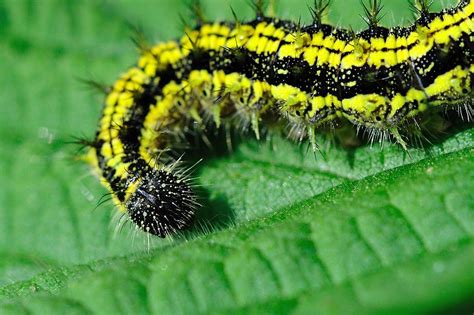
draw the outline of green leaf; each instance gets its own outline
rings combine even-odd
[[[93,135],[100,112],[101,97],[91,93],[78,82],[77,76],[110,82],[136,58],[127,23],[140,24],[149,37],[161,40],[178,36],[181,32],[177,15],[186,12],[185,6],[171,1],[121,1],[3,0],[0,4],[0,98],[3,104],[0,119],[0,188],[0,313],[7,313],[219,313],[382,313],[472,312],[474,293],[474,137],[474,129],[459,128],[425,149],[410,149],[407,154],[394,144],[345,149],[324,140],[320,141],[324,156],[308,153],[306,144],[297,145],[274,134],[268,141],[244,140],[229,154],[207,154],[195,173],[204,205],[198,222],[192,231],[173,240],[150,240],[127,225],[116,237],[110,220],[115,211],[110,204],[94,209],[105,191],[90,173],[89,168],[76,159],[75,147],[67,144],[73,136]],[[331,19],[356,28],[363,26],[354,12],[361,13],[359,2],[350,0],[351,11],[346,1],[333,1]],[[406,1],[386,1],[386,24],[393,24],[409,16]],[[309,18],[306,2],[280,1],[280,16]],[[210,18],[232,18],[229,6],[217,1],[203,1]],[[241,1],[230,1],[235,11],[249,18],[253,15]]]

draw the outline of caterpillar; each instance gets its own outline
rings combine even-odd
[[[317,151],[316,134],[318,129],[342,121],[384,137],[388,135],[405,148],[404,131],[408,125],[425,114],[449,108],[460,108],[470,119],[473,113],[472,107],[474,75],[474,0],[461,0],[454,6],[436,13],[430,11],[430,0],[418,0],[413,4],[418,16],[410,26],[387,28],[380,25],[381,1],[371,0],[365,5],[367,28],[359,32],[325,24],[323,20],[329,1],[317,0],[311,9],[313,20],[310,25],[265,16],[263,1],[254,1],[257,17],[251,21],[206,22],[196,5],[197,25],[187,30],[181,38],[142,48],[137,64],[129,69],[108,89],[95,139],[89,143],[88,160],[111,193],[116,205],[139,229],[160,237],[171,235],[191,225],[198,204],[192,186],[184,176],[173,169],[171,152],[183,142],[183,135],[194,131],[205,132],[211,126],[235,125],[251,129],[258,139],[263,128],[288,124],[292,126],[290,133],[299,140],[306,139]]]

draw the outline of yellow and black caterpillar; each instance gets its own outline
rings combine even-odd
[[[337,120],[345,120],[357,127],[390,136],[403,145],[403,130],[408,122],[426,112],[453,107],[463,108],[468,117],[472,115],[474,72],[474,0],[461,0],[456,6],[437,13],[430,12],[428,0],[417,0],[414,5],[419,15],[416,21],[407,27],[386,28],[379,25],[380,2],[374,0],[366,7],[368,28],[359,33],[325,24],[320,20],[329,2],[318,0],[312,10],[314,22],[306,27],[291,21],[267,17],[263,14],[261,1],[256,2],[257,18],[249,22],[205,22],[200,20],[195,28],[188,30],[181,39],[162,43],[143,49],[137,64],[122,75],[108,91],[95,140],[90,142],[89,159],[110,191],[116,204],[141,230],[163,237],[189,226],[197,206],[194,194],[187,180],[166,166],[169,161],[168,150],[173,149],[187,131],[198,129],[205,131],[206,126],[239,123],[252,128],[258,139],[261,125],[268,126],[283,122],[291,124],[299,139],[308,138],[316,149],[315,130]]]

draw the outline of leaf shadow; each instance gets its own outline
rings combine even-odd
[[[184,151],[188,165],[195,165],[192,171],[192,177],[198,179],[205,168],[216,160],[230,156],[235,149],[243,142],[246,137],[232,129],[230,131],[223,128],[219,128],[206,132],[204,140],[202,134],[190,136],[187,140],[190,146]],[[217,194],[210,188],[199,185],[199,181],[197,180],[197,184],[194,188],[198,201],[200,205],[197,210],[195,219],[193,224],[190,228],[191,233],[198,233],[207,234],[214,231],[224,229],[234,224],[236,215],[230,204],[226,195],[222,194]]]

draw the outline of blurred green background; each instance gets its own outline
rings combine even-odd
[[[210,153],[196,171],[197,182],[202,185],[203,205],[201,218],[190,233],[172,240],[148,239],[128,226],[114,237],[112,218],[115,210],[109,203],[94,209],[105,191],[91,174],[89,168],[77,160],[76,147],[67,143],[75,136],[92,137],[100,114],[102,97],[79,82],[78,77],[110,83],[136,60],[137,52],[130,39],[133,34],[130,25],[139,26],[151,42],[171,39],[183,35],[179,15],[188,16],[185,2],[160,0],[77,1],[49,0],[0,0],[0,307],[2,313],[90,312],[99,313],[260,313],[266,311],[275,313],[472,312],[474,293],[474,233],[473,160],[474,132],[469,128],[450,132],[444,140],[425,149],[410,149],[409,156],[395,145],[343,149],[321,139],[324,156],[308,154],[305,145],[298,145],[276,136],[267,142],[243,141],[232,153],[220,155]],[[361,29],[364,25],[359,16],[363,11],[358,0],[333,0],[329,19],[336,24]],[[232,18],[230,6],[245,20],[254,17],[247,1],[202,1],[209,19]],[[406,0],[384,1],[385,25],[408,24],[411,14]],[[277,7],[278,16],[310,22],[309,1],[279,1]],[[435,1],[435,8],[442,8],[442,1]]]

